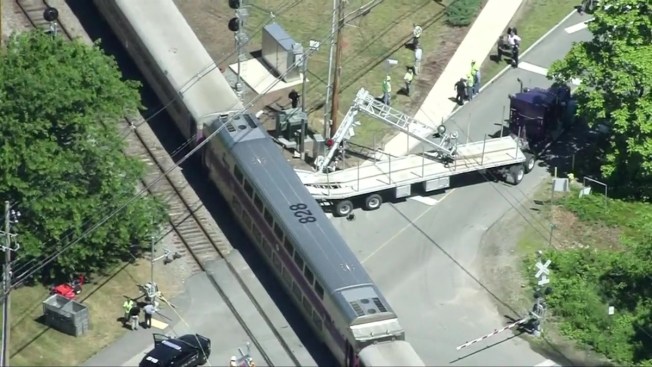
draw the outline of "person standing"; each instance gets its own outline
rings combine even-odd
[[[473,90],[474,95],[478,94],[480,89],[480,81],[481,83],[480,74],[480,70],[475,60],[471,62],[471,75],[472,73],[474,79]]]
[[[472,74],[469,73],[469,74],[466,79],[466,89],[467,97],[469,101],[473,99],[474,78]]]
[[[466,83],[464,78],[460,78],[460,79],[456,84],[455,82],[454,88],[456,91],[456,101],[458,105],[462,105],[464,104],[465,94]]]
[[[420,39],[423,29],[419,25],[413,24],[413,36],[412,45],[415,50],[418,47]]]
[[[134,303],[129,313],[130,319],[129,317],[131,329],[134,330],[138,330],[139,318],[139,317],[141,310],[137,303],[134,302]]]
[[[411,84],[413,80],[413,75],[414,77],[413,71],[411,67],[407,67],[407,70],[405,75],[404,76],[405,88],[406,96],[410,97],[411,89]]]
[[[144,327],[147,328],[151,328],[151,323],[152,317],[156,310],[155,306],[150,302],[149,302],[144,306],[143,311],[144,311],[145,323]]]
[[[300,96],[298,92],[297,91],[293,89],[289,94],[288,97],[291,101],[291,104],[292,108],[297,108]]]
[[[388,74],[382,84],[383,92],[383,103],[387,105],[390,105],[391,91],[391,78]]]
[[[134,301],[132,300],[133,299],[127,298],[122,305],[124,313],[123,320],[123,326],[126,326],[127,324],[130,320],[130,312],[131,310],[134,305]]]
[[[414,52],[414,59],[415,57],[414,64],[414,74],[417,75],[420,73],[421,69],[422,54],[422,50],[420,45],[417,45]]]

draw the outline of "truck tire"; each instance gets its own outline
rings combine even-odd
[[[335,205],[334,216],[339,217],[343,217],[347,216],[352,213],[353,209],[353,205],[351,201],[349,200],[340,200],[342,201],[338,201]]]
[[[534,169],[535,165],[535,158],[534,154],[530,153],[524,153],[525,157],[525,162],[523,163],[524,169],[526,174],[530,172]]]
[[[379,209],[382,203],[382,199],[381,195],[377,194],[370,194],[365,198],[364,203],[364,209],[369,211]]]
[[[525,166],[522,164],[516,164],[518,165],[514,165],[509,168],[509,176],[511,179],[511,184],[516,185],[521,184],[519,183],[523,180],[525,173]]]

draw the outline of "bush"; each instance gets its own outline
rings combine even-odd
[[[458,27],[462,27],[470,25],[482,7],[482,0],[454,0],[446,9],[445,13],[447,18],[447,23],[452,26]]]

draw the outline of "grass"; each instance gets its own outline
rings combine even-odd
[[[387,71],[384,61],[390,58],[397,60],[398,64],[392,67],[389,73],[392,77],[392,89],[395,93],[403,86],[402,80],[407,66],[412,66],[414,53],[403,45],[411,39],[412,27],[414,23],[421,25],[424,30],[421,40],[425,60],[429,54],[436,54],[440,41],[439,36],[445,27],[444,6],[432,0],[391,0],[382,2],[369,13],[350,22],[344,27],[341,78],[340,112],[339,119],[341,121],[359,89],[363,87],[378,96],[382,94],[381,85]],[[330,18],[332,11],[332,1],[301,1],[297,5],[283,13],[279,13],[275,19],[296,41],[307,45],[310,39],[325,41],[330,31]],[[310,59],[307,92],[307,105],[311,106],[310,126],[320,133],[324,114],[322,106],[326,94],[329,46],[328,42],[323,42],[319,51]],[[250,8],[250,16],[246,28],[252,34],[269,20],[269,9],[275,9],[288,1],[274,0],[261,0],[256,2],[256,6]],[[355,142],[370,145],[375,140],[379,141],[388,133],[388,127],[376,121],[361,118],[363,125],[356,130]],[[409,113],[410,98],[398,95],[393,101],[392,106]],[[348,0],[343,14],[349,14],[369,2],[369,0]]]
[[[77,300],[88,307],[91,329],[86,334],[79,337],[69,336],[48,327],[40,321],[43,312],[42,303],[49,295],[48,288],[41,286],[22,287],[11,293],[11,337],[10,341],[11,365],[24,366],[80,365],[96,353],[116,340],[127,331],[117,319],[122,316],[121,306],[125,296],[136,297],[140,294],[136,284],[142,284],[149,280],[150,274],[149,261],[139,260],[132,264],[123,264],[114,268],[105,276],[99,277],[89,284],[85,285]],[[178,291],[177,287],[164,277],[164,272],[158,270],[157,282],[169,297]]]
[[[521,46],[521,50],[525,50],[554,26],[567,15],[580,2],[573,0],[524,0],[524,3],[512,20],[510,26],[517,27],[519,35],[522,39]],[[488,81],[507,65],[504,61],[498,63],[488,58],[482,64],[481,71],[482,79]],[[495,54],[495,48],[490,54]]]

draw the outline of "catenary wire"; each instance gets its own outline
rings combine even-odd
[[[188,90],[198,82],[217,68],[220,63],[224,62],[234,55],[236,51],[233,51],[217,63],[213,62],[206,66],[196,73],[180,87],[175,96],[165,103],[162,107],[146,118],[141,118],[136,124],[130,121],[132,125],[132,131],[136,129],[144,123],[148,123],[159,114],[163,112],[179,99],[182,93]],[[280,5],[275,15],[273,12],[271,16],[260,24],[265,24],[284,13],[305,0],[290,0]],[[19,265],[13,272],[20,273],[28,266],[39,260],[39,258],[33,258],[24,263],[20,263],[26,255],[23,255],[11,261],[15,264],[18,263]],[[195,134],[179,145],[170,155],[172,159],[185,149],[188,145],[196,140],[198,134]],[[73,229],[69,229],[63,239],[69,239],[73,234]],[[82,224],[82,227],[91,223],[94,219],[89,219]],[[130,131],[122,137],[123,141],[132,132]],[[12,207],[19,207],[21,203],[13,203]],[[262,31],[262,27],[253,35],[256,35]],[[246,45],[254,38],[250,37],[245,44]],[[54,243],[55,239],[47,242]],[[37,198],[29,200],[39,200]]]
[[[253,99],[242,109],[233,115],[219,127],[171,167],[167,169],[149,184],[139,191],[131,198],[127,200],[107,215],[81,234],[78,238],[63,246],[54,253],[37,265],[15,277],[16,281],[11,286],[8,290],[5,290],[4,295],[18,284],[29,278],[44,267],[53,261],[60,255],[96,230],[118,213],[123,210],[140,197],[149,189],[163,179],[170,173],[176,169],[198,151],[202,149],[208,142],[222,131],[237,116],[247,112],[249,107],[251,107],[285,77],[289,73],[293,71],[300,64],[295,63],[284,73],[267,87],[264,91]],[[329,41],[335,35],[329,30],[321,42]],[[310,50],[306,56],[307,60],[317,50]]]

